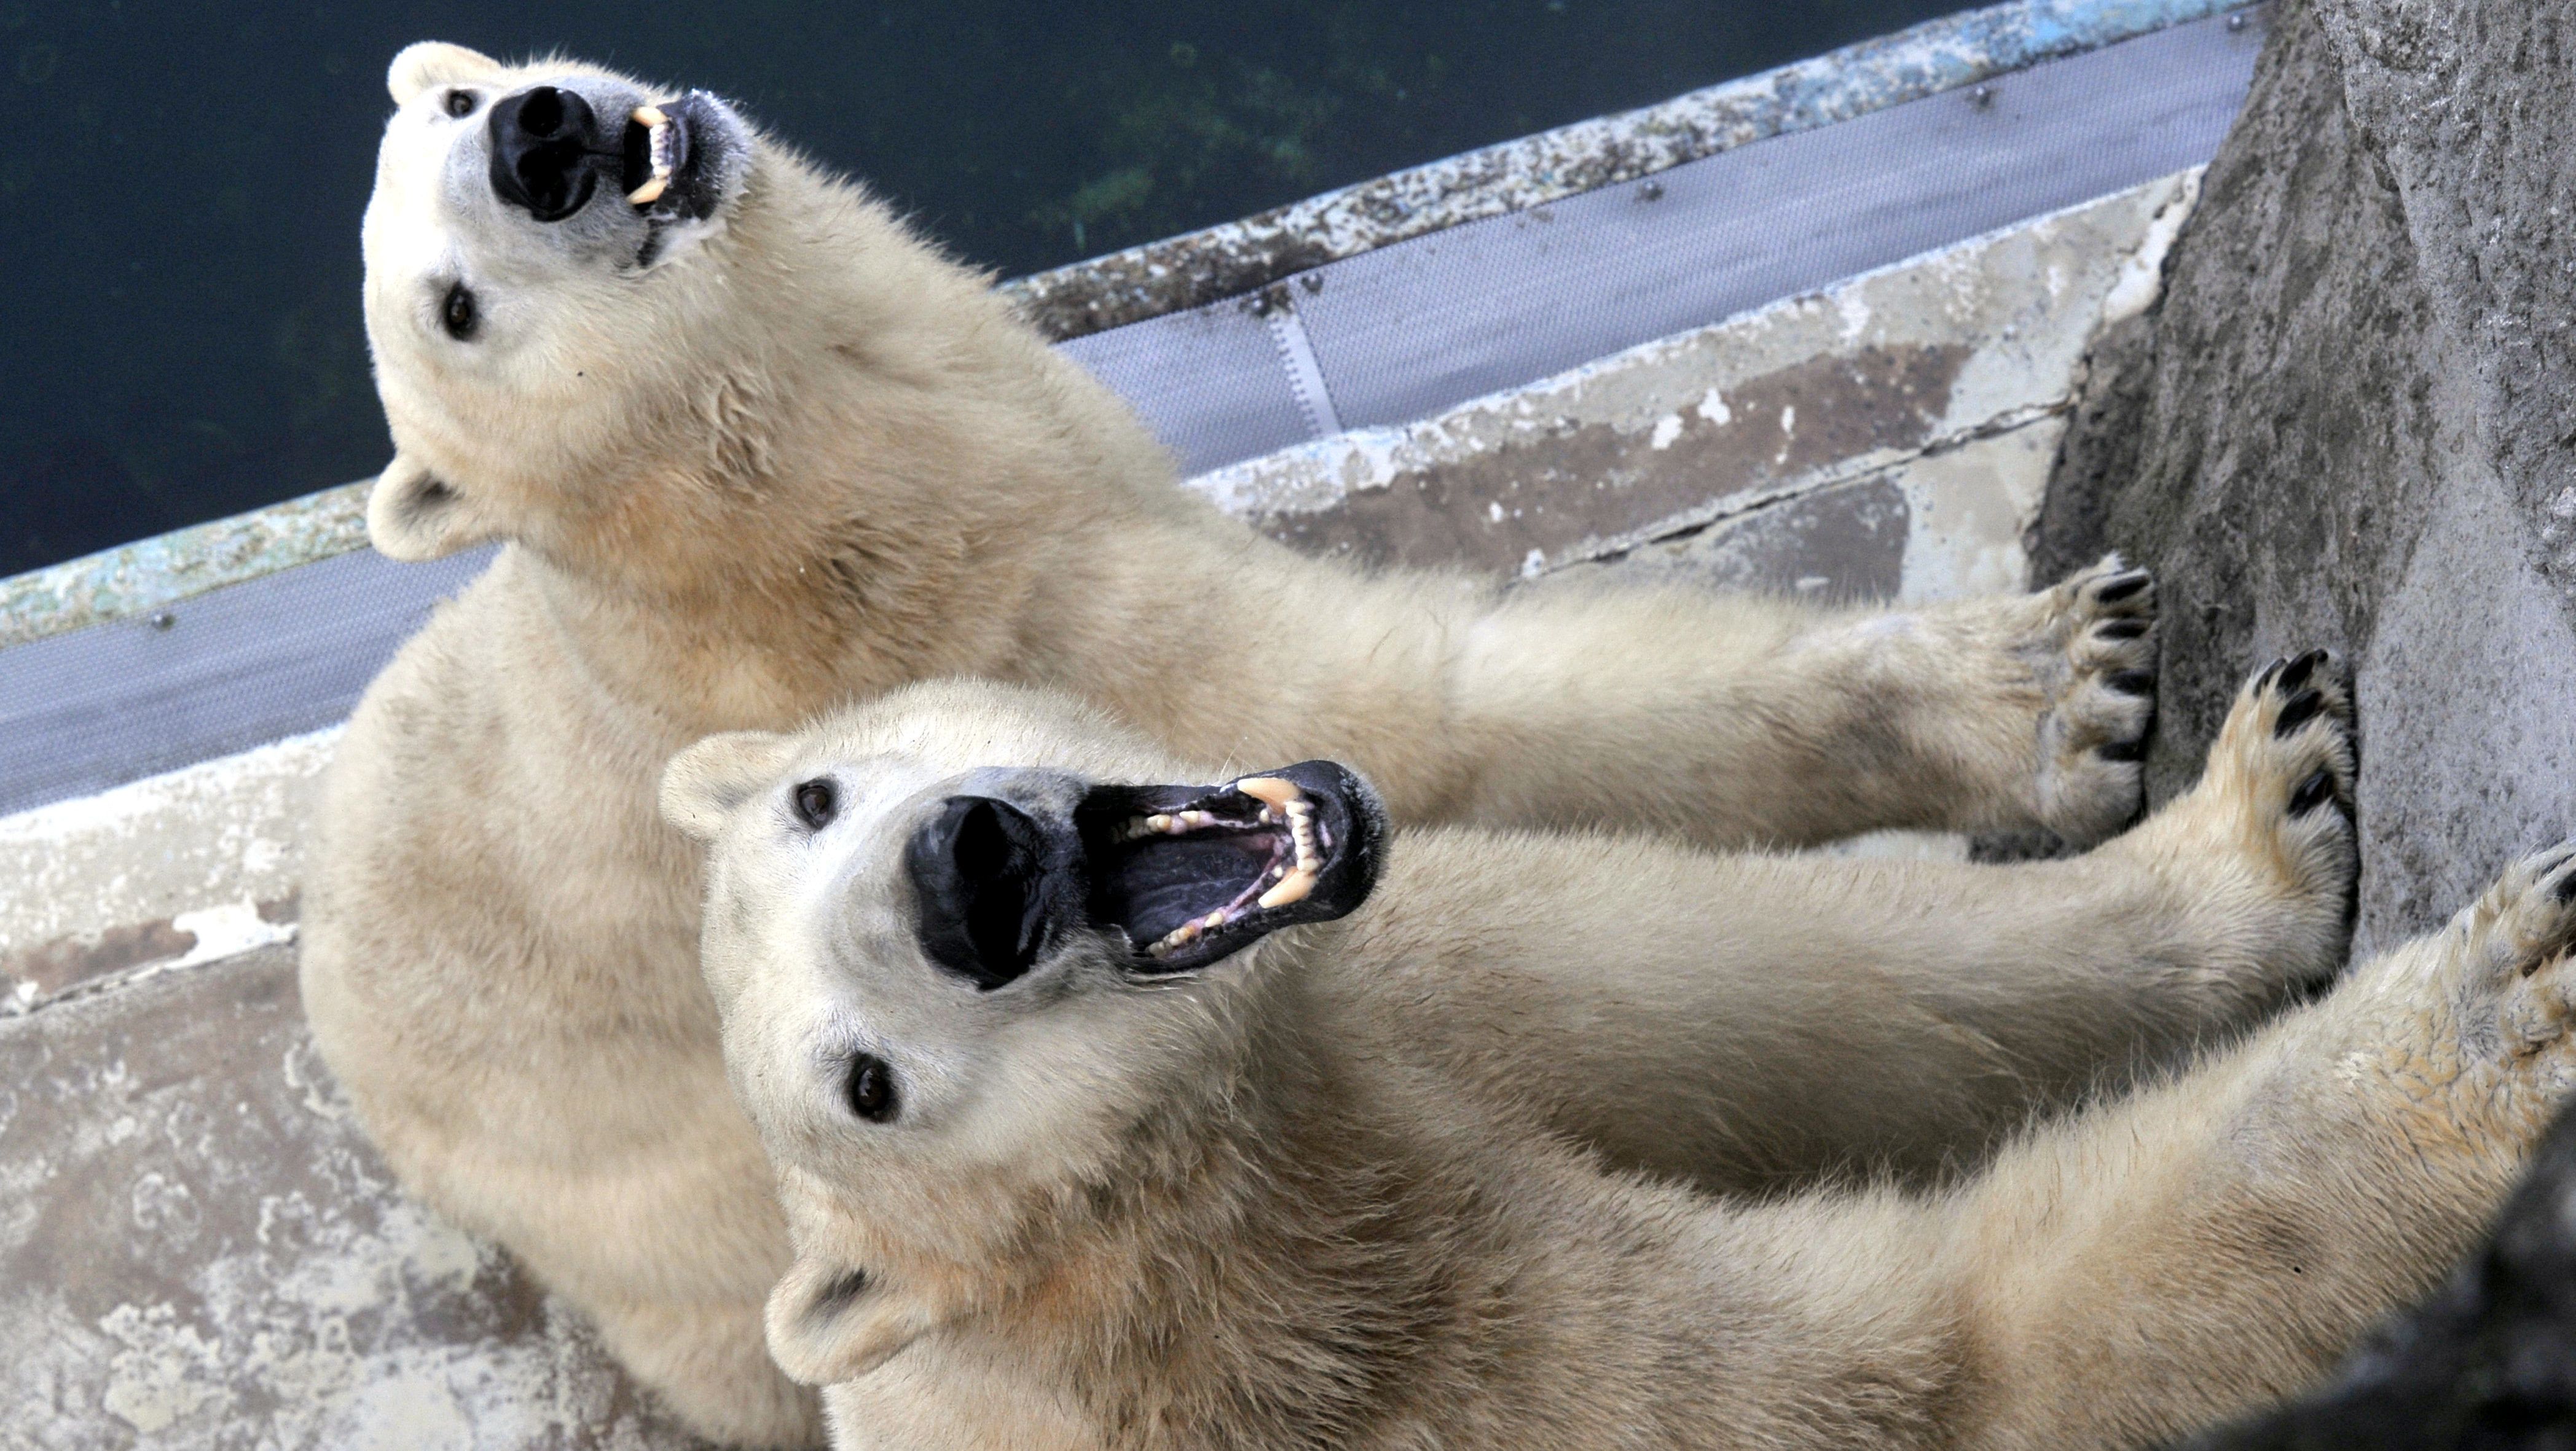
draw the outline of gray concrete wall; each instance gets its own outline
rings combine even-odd
[[[328,731],[0,821],[0,879],[25,884],[0,900],[0,1407],[0,1448],[681,1447],[683,1439],[606,1363],[576,1317],[537,1291],[504,1259],[405,1201],[356,1132],[302,1030],[291,965],[303,815],[334,735]],[[1929,600],[2023,584],[2025,545],[2096,334],[2147,307],[2197,181],[2182,175],[1408,426],[1339,437],[1191,481],[1225,507],[1304,547],[1371,560],[1465,565],[1520,577],[1590,574],[1668,577],[1826,597]],[[1958,842],[1906,841],[1877,849],[1958,852]]]
[[[2244,117],[2207,174],[2202,205],[2176,251],[2162,305],[2101,340],[2034,547],[2045,568],[2116,546],[2160,572],[2166,627],[2162,725],[2150,759],[2151,789],[2167,794],[2188,781],[2242,672],[2273,655],[2319,644],[2346,651],[2360,672],[2363,949],[2439,921],[2514,856],[2576,830],[2576,259],[2575,5],[2566,0],[2293,0],[2281,8]]]

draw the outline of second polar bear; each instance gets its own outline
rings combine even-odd
[[[1726,1200],[1618,1174],[1534,1126],[1615,1054],[1540,1033],[1473,1070],[1443,1014],[1421,1015],[1411,942],[1481,943],[1532,1002],[1595,999],[1651,1059],[1658,1013],[1709,1050],[1787,1076],[1866,1077],[2014,1016],[2123,1011],[2117,992],[2011,960],[1949,961],[1994,907],[1937,867],[1818,863],[1790,878],[1653,844],[1600,856],[1542,838],[1434,830],[1388,845],[1383,809],[1347,771],[1320,761],[1208,785],[1160,786],[1176,763],[1080,712],[988,687],[915,691],[797,737],[719,736],[674,761],[663,792],[672,819],[712,843],[704,950],[732,1076],[775,1161],[798,1252],[767,1313],[779,1361],[826,1393],[840,1444],[922,1447],[2144,1447],[2305,1383],[2372,1319],[2421,1288],[2473,1237],[2576,1075],[2576,847],[2527,861],[2445,930],[2372,962],[2327,996],[2167,1083],[2027,1134],[1955,1189]],[[2023,892],[2082,898],[2149,958],[2177,944],[2170,922],[2116,906],[2124,881],[2194,898],[2298,954],[2332,933],[2351,860],[2343,713],[2283,661],[2245,687],[2196,789],[2084,861],[1992,874]],[[1931,961],[1775,961],[1799,928],[1877,916]],[[1731,1104],[1747,1137],[1776,1125]]]
[[[811,1399],[776,1376],[760,1345],[759,1306],[788,1257],[759,1144],[724,1089],[713,1015],[695,964],[697,863],[652,811],[661,763],[711,731],[792,728],[837,705],[937,675],[974,675],[1069,688],[1197,760],[1342,757],[1371,774],[1398,820],[1659,827],[1707,844],[1807,843],[1876,827],[2048,827],[2089,842],[2133,815],[2152,688],[2152,590],[2144,575],[2102,568],[2045,593],[1900,612],[1827,611],[1680,591],[1586,594],[1404,572],[1371,576],[1289,552],[1177,487],[1167,458],[1124,407],[868,195],[763,138],[722,101],[563,61],[513,66],[449,45],[403,51],[364,232],[366,321],[396,454],[368,504],[376,547],[407,560],[502,540],[498,561],[404,649],[356,710],[325,791],[307,903],[301,985],[318,1044],[403,1184],[463,1225],[491,1236],[598,1321],[609,1347],[703,1431],[727,1441],[796,1442],[815,1434]],[[1671,1107],[1647,1089],[1589,1129],[1634,1146]],[[1851,1111],[1907,1112],[1916,1086],[1878,1075],[1844,1089]],[[1976,1091],[2000,1119],[2046,1094],[1999,1072]],[[1785,1142],[1766,1148],[1765,1170],[1817,1169]]]

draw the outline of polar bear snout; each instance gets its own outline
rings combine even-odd
[[[1026,974],[1042,952],[1071,926],[1070,913],[1079,900],[1080,843],[1068,822],[1047,823],[1007,801],[987,796],[950,796],[908,841],[904,860],[918,903],[918,931],[924,952],[939,965],[989,991]]]
[[[560,223],[587,210],[606,188],[650,223],[707,219],[724,203],[748,146],[747,131],[728,106],[701,90],[658,103],[617,82],[573,77],[526,87],[493,104],[486,125],[490,184],[497,198],[544,224]]]
[[[624,168],[623,125],[613,135],[599,125],[598,113],[576,90],[541,84],[505,98],[492,108],[488,122],[491,182],[495,191],[505,202],[527,210],[538,222],[559,222],[589,203],[605,170]]]

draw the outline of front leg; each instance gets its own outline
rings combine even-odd
[[[1769,855],[1717,856],[1653,839],[1421,832],[1408,837],[1372,912],[1354,920],[1329,980],[1355,1037],[1385,1036],[1382,1052],[1428,1062],[1463,1087],[1533,1105],[1553,1127],[1623,1164],[1686,1178],[1709,1190],[1766,1192],[1860,1166],[1922,1181],[1973,1162],[2032,1115],[2164,1068],[2331,979],[2344,960],[2356,853],[2349,803],[2353,770],[2348,692],[2322,652],[2270,665],[2246,685],[2199,784],[2134,831],[2078,859],[2003,866]],[[1550,1071],[1531,1073],[1532,1048],[1541,1046]]]
[[[2576,1078],[2576,848],[2563,847],[2524,862],[2445,929],[2374,962],[2326,1000],[2184,1081],[2026,1145],[1958,1200],[1946,1259],[1985,1375],[1962,1446],[2126,1446],[2158,1443],[2308,1385],[2374,1320],[2425,1290],[2478,1235]]]
[[[1466,630],[1454,668],[1453,725],[1474,766],[1459,816],[1483,823],[1652,824],[1705,845],[1807,845],[1886,827],[1965,831],[2045,829],[2078,846],[2109,836],[2139,810],[2142,743],[2153,716],[2155,592],[2150,578],[2112,557],[2044,592],[1880,612],[1822,612],[1782,601],[1687,592],[1533,589],[1508,598]]]

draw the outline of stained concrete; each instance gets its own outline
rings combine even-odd
[[[2183,173],[1713,325],[1661,340],[1410,425],[1354,431],[1204,474],[1191,485],[1286,541],[1381,562],[1460,564],[1532,574],[1612,557],[1792,499],[2059,418],[2073,407],[2087,350],[2106,316],[2128,317],[2155,297],[2167,248],[2197,199],[2197,173]],[[1980,575],[1986,589],[2018,586],[2023,518],[2008,520],[1988,512],[2014,567]],[[1957,594],[1969,586],[1917,571],[1908,581]],[[2037,509],[2037,480],[2022,489],[2021,515]]]
[[[302,877],[301,826],[340,731],[335,727],[99,793],[0,819],[0,880],[14,885],[0,900],[0,1020],[77,990],[101,988],[132,974],[213,960],[291,937]]]
[[[290,952],[272,947],[0,1022],[0,1400],[0,1447],[12,1451],[107,1451],[111,1448],[556,1448],[560,1451],[675,1451],[696,1444],[658,1417],[607,1361],[580,1320],[544,1297],[501,1256],[406,1201],[356,1129],[303,1031]]]
[[[1665,412],[1645,446],[1612,421],[1576,422],[1430,463],[1397,486],[1351,492],[1327,508],[1278,514],[1266,522],[1273,535],[1308,550],[1371,564],[1435,560],[1514,572],[1532,555],[1563,558],[1704,504],[1717,478],[1747,492],[1773,492],[1790,480],[1877,450],[1920,450],[1933,436],[1970,349],[1960,343],[1875,347],[1809,359],[1740,383],[1728,396],[1711,389],[1687,408]]]
[[[2153,313],[2100,339],[2034,544],[2042,569],[2057,569],[2112,545],[2159,571],[2166,623],[2162,726],[2149,759],[2151,790],[2165,796],[2187,783],[2242,673],[2273,654],[2319,644],[2343,650],[2358,667],[2362,720],[2363,950],[2432,925],[2516,854],[2576,830],[2576,360],[2569,329],[2576,316],[2576,69],[2576,3],[2556,0],[2295,0],[2279,12],[2243,119],[2207,173],[2201,207],[2175,250],[2164,300]]]

